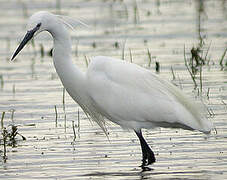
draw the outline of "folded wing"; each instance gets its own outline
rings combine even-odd
[[[147,70],[137,65],[128,63],[124,61],[107,57],[98,56],[93,58],[87,73],[87,78],[90,89],[88,89],[88,93],[94,106],[98,112],[110,120],[126,128],[138,129],[143,128],[153,128],[158,126],[165,127],[192,129],[196,129],[205,132],[210,132],[212,125],[203,115],[203,109],[196,105],[196,103],[189,99],[176,87]]]

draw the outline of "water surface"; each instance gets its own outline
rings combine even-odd
[[[152,179],[227,179],[227,127],[226,123],[227,115],[227,71],[218,64],[226,46],[227,35],[226,10],[226,1],[222,0],[204,1],[204,5],[200,6],[199,1],[187,0],[178,1],[160,0],[153,1],[143,0],[137,2],[128,0],[122,1],[43,1],[38,0],[34,1],[1,1],[0,12],[0,74],[4,78],[0,86],[0,113],[6,112],[4,123],[5,127],[13,123],[18,126],[18,131],[28,140],[24,141],[17,135],[17,142],[15,147],[7,146],[7,161],[3,159],[3,148],[1,144],[0,179],[6,179]],[[203,91],[202,98],[211,113],[209,117],[215,125],[217,134],[213,131],[209,137],[199,132],[193,131],[165,129],[144,130],[144,136],[148,143],[156,154],[157,162],[150,166],[151,171],[142,172],[139,166],[141,162],[141,152],[138,139],[133,132],[123,130],[116,125],[108,123],[110,143],[102,131],[96,124],[89,121],[79,106],[66,93],[65,100],[65,113],[63,107],[63,87],[55,71],[51,58],[46,54],[52,47],[52,39],[46,32],[35,38],[35,47],[29,45],[20,54],[14,62],[9,62],[10,57],[25,33],[26,22],[30,15],[41,10],[46,10],[80,19],[89,24],[89,28],[79,26],[72,32],[74,61],[82,70],[86,70],[85,56],[107,55],[118,58],[124,57],[126,61],[130,61],[130,49],[134,62],[155,72],[155,60],[160,63],[160,71],[159,76],[170,81],[173,79],[171,68],[173,68],[176,78],[174,82],[187,94],[199,99],[191,78],[184,64],[183,49],[185,44],[187,58],[190,58],[190,51],[193,46],[197,47],[202,37],[204,43],[203,48],[207,49],[211,43],[208,57],[210,61],[209,65],[203,66]],[[81,128],[75,128],[77,137],[74,142],[72,121]],[[41,58],[40,49],[42,43],[45,51],[45,56]],[[57,106],[58,116],[57,128],[55,120],[56,116],[54,106]],[[152,59],[150,67],[147,49],[151,52]],[[11,120],[12,110],[15,110],[13,120]],[[65,114],[67,121],[65,126]]]

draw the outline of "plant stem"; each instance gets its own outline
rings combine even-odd
[[[220,63],[219,61],[220,66],[223,66],[223,61],[227,51],[227,48],[226,48],[221,58]]]
[[[148,57],[149,57],[148,66],[149,68],[151,65],[151,61],[152,59],[151,54],[149,50],[150,49],[147,49]]]
[[[202,96],[202,63],[200,66],[200,92]]]
[[[4,126],[3,118],[4,120],[5,112],[2,112],[1,122],[1,126],[2,130]]]
[[[72,125],[74,137],[73,141],[75,141],[76,137],[75,127],[74,122],[75,121],[72,121]]]
[[[130,62],[133,63],[133,58],[131,49],[129,49],[130,55]]]
[[[58,114],[56,105],[54,106],[55,110],[55,127],[57,127]]]
[[[195,85],[194,89],[198,88],[197,87],[197,84],[195,80],[195,78],[189,68],[187,63],[185,49],[185,44],[184,46],[184,57],[185,65],[194,83],[194,87]]]

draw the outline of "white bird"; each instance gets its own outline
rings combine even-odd
[[[180,128],[191,130],[198,130],[205,133],[209,133],[212,128],[212,123],[207,119],[203,113],[203,109],[197,106],[194,101],[189,99],[176,87],[149,71],[135,64],[113,58],[101,56],[93,57],[88,67],[87,72],[83,72],[72,62],[71,49],[71,40],[63,19],[58,16],[51,13],[42,11],[36,13],[30,17],[28,24],[28,30],[26,35],[12,57],[12,61],[31,38],[43,31],[47,31],[52,35],[54,43],[53,52],[53,60],[56,71],[62,83],[69,94],[93,120],[97,122],[100,127],[106,132],[104,121],[107,119],[125,128],[134,130],[140,141],[143,156],[142,163],[142,168],[155,162],[155,155],[146,142],[142,135],[141,128],[149,129],[157,127]]]

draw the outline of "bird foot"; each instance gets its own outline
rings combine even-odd
[[[149,151],[147,151],[147,152],[143,154],[142,164],[141,167],[145,167],[151,164],[152,164],[156,161],[153,151],[149,149]]]
[[[149,159],[143,159],[142,161],[142,165],[140,166],[142,170],[142,172],[146,171],[150,171],[154,169],[151,168],[147,166],[153,163],[149,163],[149,161],[146,161]]]
[[[146,166],[141,166],[142,172],[154,170],[154,169],[151,168]]]
[[[148,154],[148,165],[152,164],[156,161],[153,151],[150,151]]]
[[[148,145],[142,135],[142,133],[140,129],[139,131],[135,131],[135,132],[138,137],[140,141],[142,152],[143,156],[141,168],[142,166],[142,168],[147,166],[155,162],[156,161],[155,156],[153,152]]]

